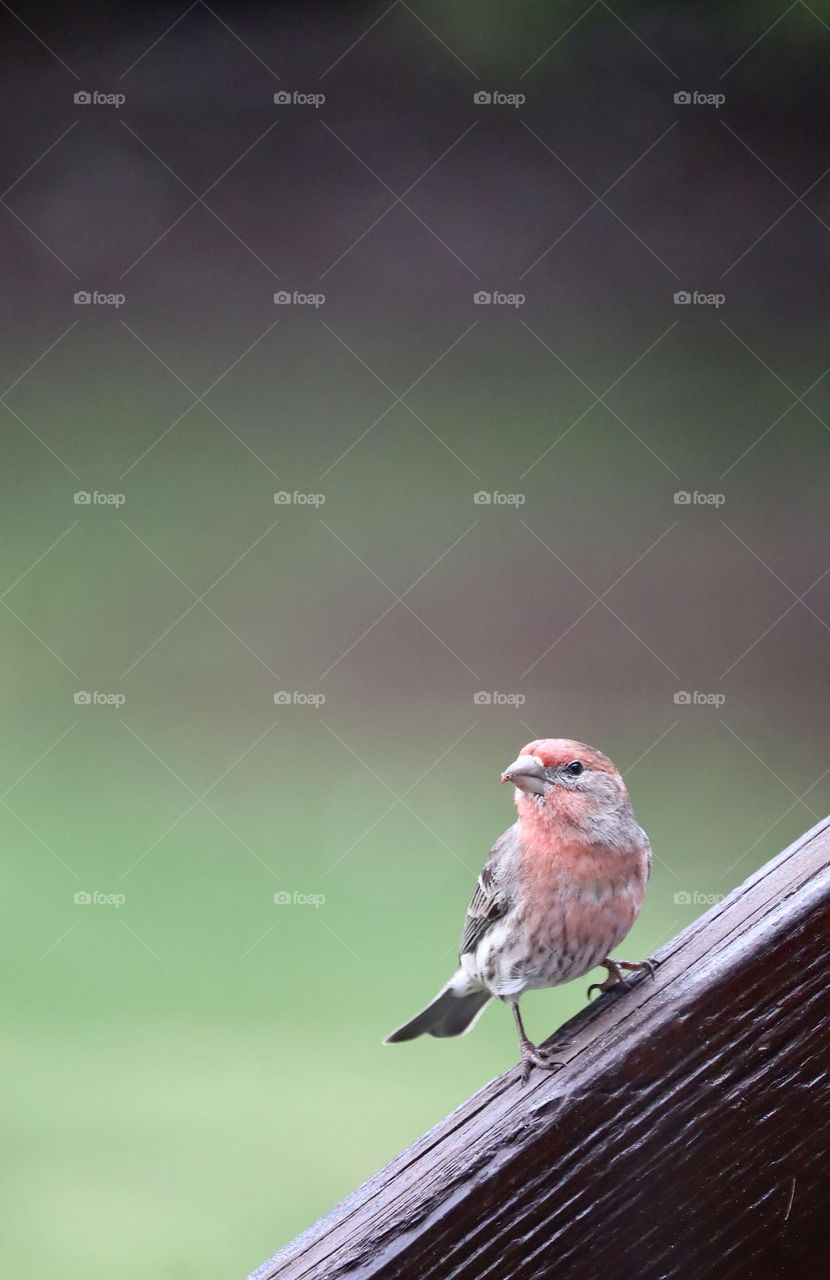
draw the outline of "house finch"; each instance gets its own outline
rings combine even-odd
[[[640,910],[651,865],[650,842],[635,818],[625,784],[612,761],[596,748],[568,739],[541,739],[528,744],[500,778],[513,784],[518,820],[498,838],[480,875],[464,921],[457,973],[420,1014],[390,1035],[385,1043],[406,1041],[423,1034],[446,1038],[467,1032],[493,995],[510,1005],[519,1037],[524,1083],[534,1065],[547,1070],[559,1065],[528,1039],[519,1010],[519,998],[525,990],[560,985],[602,964],[608,972],[604,982],[592,985],[587,993],[626,988],[622,970],[653,972],[654,962],[631,963],[611,959],[610,954],[629,932]]]

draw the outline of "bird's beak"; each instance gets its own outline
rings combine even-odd
[[[530,794],[544,795],[547,782],[543,765],[537,757],[530,755],[524,755],[517,758],[501,775],[501,781],[505,783],[510,782],[516,787]]]

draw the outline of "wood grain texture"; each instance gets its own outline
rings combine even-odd
[[[656,980],[642,979],[624,996],[604,996],[566,1025],[572,1046],[560,1056],[567,1066],[555,1075],[535,1072],[522,1090],[517,1067],[491,1082],[255,1273],[250,1280],[393,1280],[538,1280],[557,1276],[576,1280],[817,1280],[830,1275],[830,1180],[830,819],[825,819],[664,947]]]

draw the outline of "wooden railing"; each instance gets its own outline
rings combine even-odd
[[[492,1081],[256,1272],[250,1280],[334,1280],[403,1277],[413,1280],[773,1280],[823,1280],[830,1270],[830,819],[825,819],[664,947],[655,980],[641,980],[624,996],[603,996],[566,1025],[571,1047],[559,1056],[568,1064],[557,1074],[535,1073],[522,1089],[517,1067]]]

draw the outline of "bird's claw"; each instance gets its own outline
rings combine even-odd
[[[617,963],[619,967],[633,973],[641,972],[645,972],[650,978],[654,979],[657,969],[662,961],[650,957],[641,962],[634,963],[618,961]]]
[[[628,989],[628,984],[625,978],[621,977],[612,981],[609,977],[601,983],[592,983],[587,990],[587,997],[590,1001],[594,989],[603,994],[607,992],[613,992],[618,994]]]
[[[550,1056],[555,1052],[560,1051],[567,1047],[567,1042],[560,1041],[544,1050],[528,1044],[522,1047],[522,1073],[520,1082],[522,1086],[526,1084],[534,1067],[548,1071],[554,1071],[562,1068],[566,1064]]]

